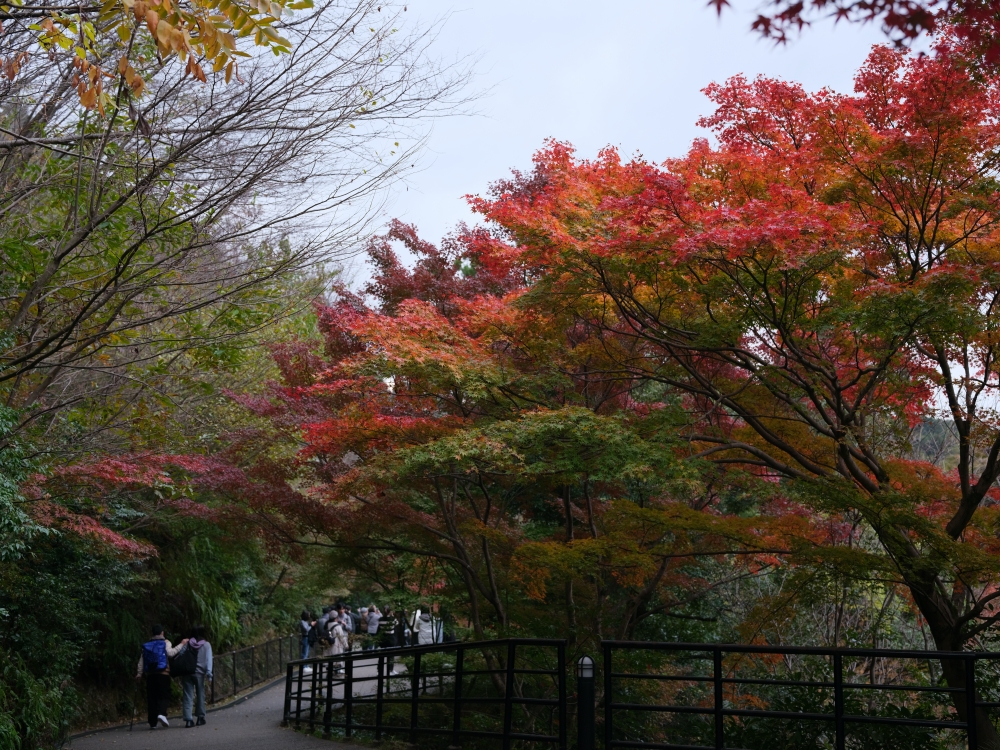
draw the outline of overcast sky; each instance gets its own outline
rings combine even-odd
[[[475,104],[478,116],[445,118],[436,123],[417,171],[394,194],[386,208],[386,219],[394,216],[417,225],[424,239],[435,241],[461,221],[474,222],[462,196],[483,192],[492,181],[507,176],[511,168],[529,169],[532,154],[550,137],[572,143],[582,157],[591,157],[605,145],[615,145],[625,156],[637,152],[654,161],[684,154],[694,138],[705,135],[694,123],[711,110],[701,88],[740,72],[750,77],[763,74],[799,81],[809,89],[830,88],[849,93],[854,72],[874,43],[884,41],[877,28],[826,24],[811,29],[788,47],[778,48],[749,31],[751,5],[724,14],[721,20],[700,0],[410,0],[406,19],[427,24],[449,14],[437,44],[437,55],[448,60],[468,54],[480,55],[472,88],[491,91]]]

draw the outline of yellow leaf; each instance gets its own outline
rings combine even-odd
[[[233,75],[234,64],[231,60],[226,67],[225,72],[225,80],[227,84],[231,81],[232,73]]]
[[[146,21],[151,33],[155,35],[160,21],[158,14],[153,10],[151,9],[146,11],[145,16]]]
[[[81,104],[87,109],[93,109],[96,103],[97,96],[97,92],[96,88],[90,88],[79,94]]]
[[[160,20],[156,29],[156,37],[159,42],[165,46],[169,44],[171,34],[174,30],[173,26],[165,20]]]
[[[123,23],[116,28],[116,32],[119,38],[123,43],[127,43],[131,36],[131,32],[127,24]]]

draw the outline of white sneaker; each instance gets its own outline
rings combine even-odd
[[[312,674],[313,670],[311,667],[305,667],[301,670],[303,674]]]
[[[169,728],[169,723],[167,718],[163,715],[158,715],[157,718],[159,725],[165,728]]]

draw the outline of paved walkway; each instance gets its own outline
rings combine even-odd
[[[127,728],[98,732],[72,740],[69,745],[70,750],[309,750],[364,750],[357,746],[323,740],[280,726],[283,712],[284,679],[240,703],[208,713],[205,726],[186,729],[182,719],[172,719],[170,728],[150,730],[144,720],[144,710],[141,723],[136,723],[131,733]],[[367,692],[367,682],[361,682],[356,694]],[[366,669],[374,674],[375,670],[373,666]]]

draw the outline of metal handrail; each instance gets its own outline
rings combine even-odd
[[[209,703],[214,704],[284,673],[286,665],[297,654],[300,647],[300,636],[291,635],[271,639],[263,643],[235,649],[213,657],[213,668],[214,678],[211,682]]]
[[[977,695],[976,666],[979,661],[1000,662],[1000,654],[992,652],[925,651],[898,649],[837,648],[726,644],[602,641],[604,686],[604,750],[619,748],[658,750],[682,746],[669,743],[617,737],[615,730],[616,717],[621,713],[638,712],[668,714],[695,714],[713,718],[713,745],[682,745],[693,750],[725,750],[725,717],[745,719],[773,719],[829,723],[833,728],[833,743],[836,750],[845,750],[848,724],[884,725],[916,728],[956,730],[965,734],[970,750],[978,749],[977,710],[1000,707],[1000,703],[981,700]],[[961,662],[965,681],[961,687],[915,684],[856,682],[845,680],[843,664],[853,658]],[[956,711],[964,712],[964,718],[899,718],[884,716],[847,714],[845,706],[845,690],[900,691],[948,695],[953,698]],[[833,680],[739,678],[723,672],[723,656],[729,654],[752,654],[786,656],[816,656],[832,660]],[[833,689],[832,701],[827,704],[832,711],[782,711],[741,707],[726,699],[725,688],[733,685]],[[711,695],[697,705],[672,705],[615,700],[615,683],[633,680],[658,680],[711,686]],[[682,653],[693,660],[710,662],[710,674],[687,674],[614,671],[614,653],[652,651]]]
[[[459,746],[461,738],[490,738],[501,741],[504,750],[509,750],[514,740],[538,742],[567,750],[566,640],[514,638],[504,640],[441,644],[350,652],[287,662],[283,725],[307,726],[311,732],[321,725],[325,737],[339,729],[348,740],[357,732],[371,733],[377,743],[387,734],[399,734],[415,745],[418,736],[435,735],[449,737],[453,746]],[[524,659],[523,649],[534,647],[555,655],[556,666],[551,669],[518,667],[518,659]],[[547,712],[548,732],[515,727],[515,706],[521,716],[534,710]],[[422,726],[420,706],[443,706],[451,725]],[[476,684],[476,675],[490,675],[498,697],[467,694]],[[453,661],[431,671],[421,670],[421,662],[435,654],[454,656]],[[465,670],[466,656],[472,652],[488,654],[487,669]],[[412,668],[407,675],[392,672],[392,662],[412,659]],[[463,719],[474,717],[479,721],[487,719],[498,725],[493,728],[463,726]],[[502,708],[502,717],[482,713],[491,705]],[[391,723],[387,714],[395,709],[404,723]],[[546,695],[524,695],[525,688],[545,689]],[[334,718],[334,711],[344,709],[341,718]],[[437,678],[428,690],[427,678]]]

